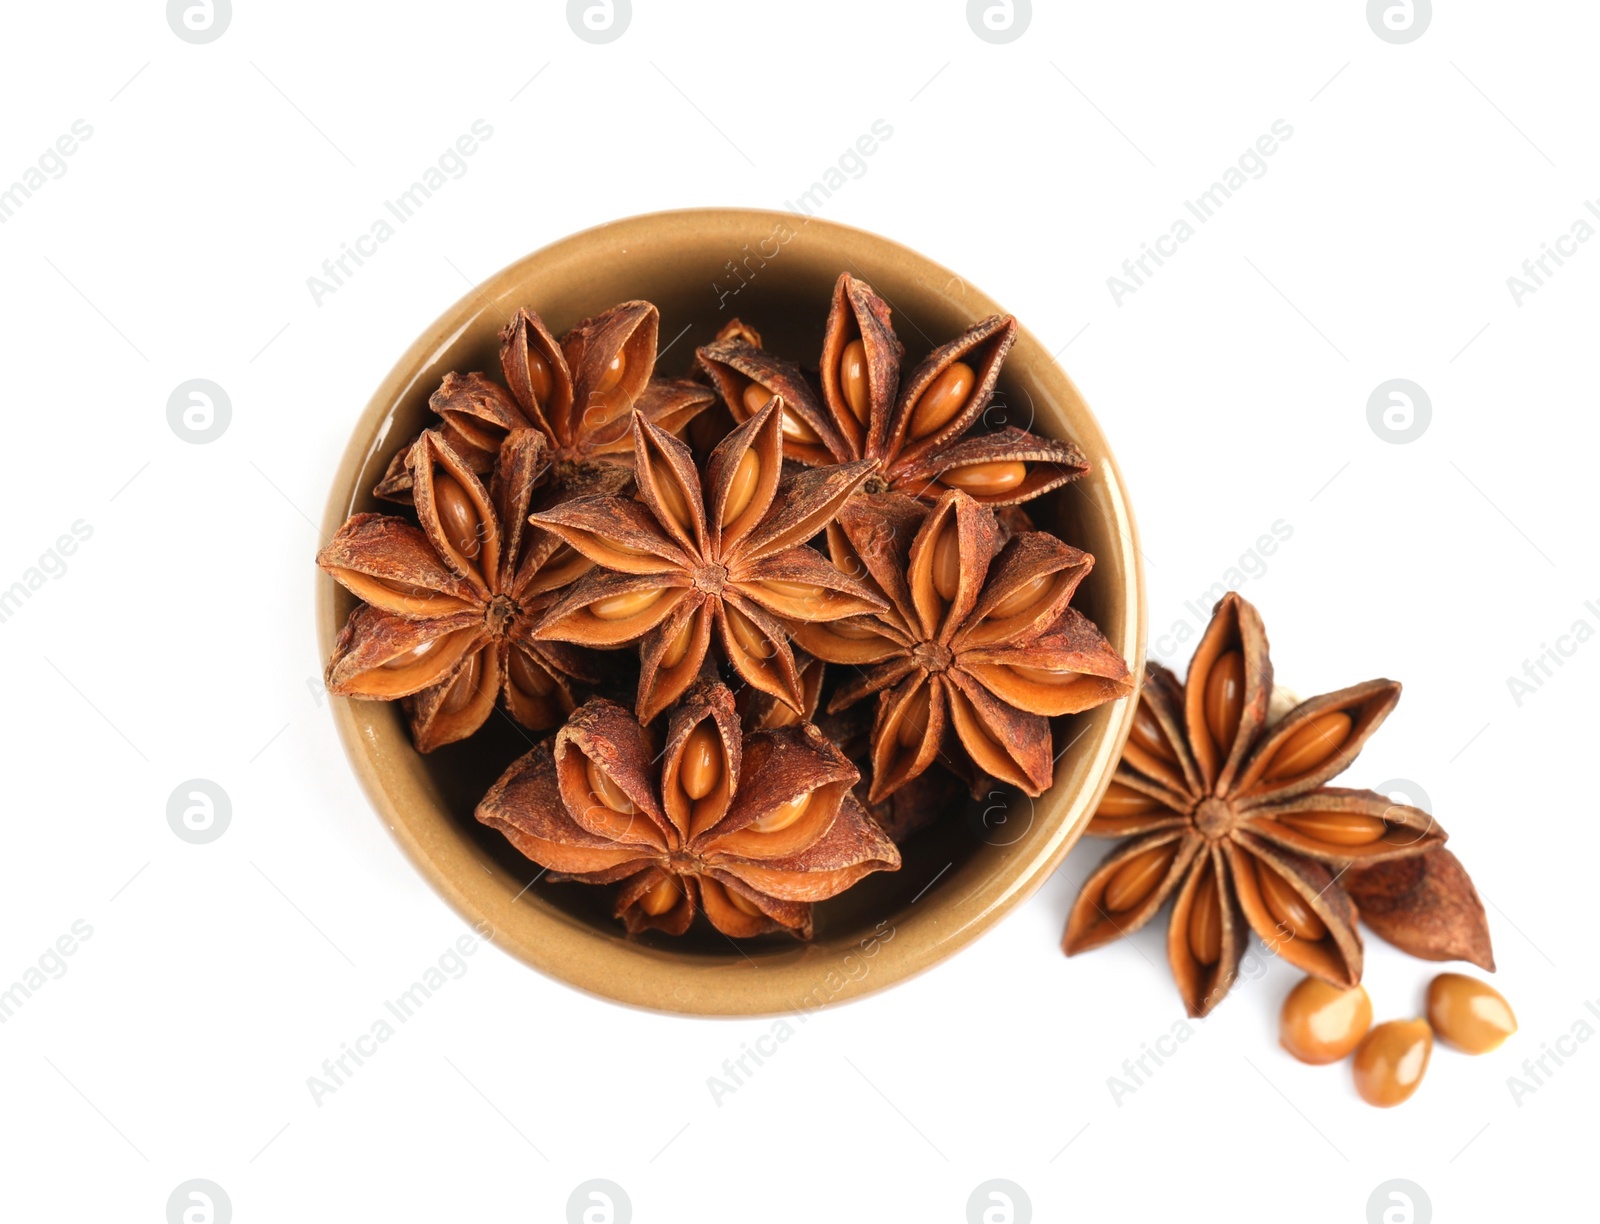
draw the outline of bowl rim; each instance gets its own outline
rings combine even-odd
[[[935,906],[909,915],[884,938],[862,939],[859,960],[878,962],[841,979],[838,958],[811,943],[762,960],[758,971],[742,970],[735,958],[695,958],[613,937],[552,906],[520,904],[522,893],[462,844],[470,840],[437,805],[405,803],[358,708],[370,703],[335,697],[328,702],[346,756],[369,802],[420,876],[479,934],[542,974],[600,999],[660,1013],[707,1016],[782,1016],[864,998],[925,972],[974,942],[1042,886],[1076,843],[1110,781],[1133,721],[1136,702],[1119,699],[1084,715],[1101,721],[1086,780],[1068,800],[1050,836],[1026,855],[1012,855],[948,915]],[[892,239],[856,227],[786,211],[744,208],[688,208],[639,214],[590,227],[547,244],[499,269],[446,308],[394,362],[355,421],[336,470],[320,526],[324,540],[336,533],[363,492],[355,483],[376,449],[388,442],[388,424],[442,352],[475,326],[511,286],[526,280],[532,268],[660,227],[722,227],[742,234],[755,222],[815,228],[844,251],[861,248],[913,265],[936,284],[960,283],[962,307],[974,306],[974,320],[1004,310],[987,295],[932,259]],[[1020,322],[1017,349],[1036,349],[1044,372],[1060,379],[1094,437],[1088,446],[1111,507],[1126,615],[1119,639],[1102,626],[1138,684],[1144,674],[1147,616],[1139,536],[1125,484],[1107,439],[1070,375]],[[314,611],[322,659],[330,657],[341,623],[335,582],[319,570]]]

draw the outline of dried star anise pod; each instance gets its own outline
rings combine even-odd
[[[821,399],[796,365],[781,360],[736,334],[699,349],[699,357],[736,421],[745,419],[776,393],[785,400],[784,431],[787,457],[814,466],[866,459],[879,468],[868,491],[891,490],[932,502],[950,488],[960,489],[982,503],[998,506],[1022,503],[1085,474],[1090,464],[1072,443],[1042,438],[1012,425],[986,433],[969,433],[992,400],[1003,361],[1016,339],[1017,325],[1011,316],[990,316],[932,352],[900,387],[900,365],[905,350],[892,328],[889,306],[869,285],[845,273],[836,283],[820,361]]]
[[[1127,837],[1088,878],[1068,918],[1063,944],[1068,956],[1099,946],[1143,927],[1167,898],[1174,898],[1167,940],[1170,966],[1190,1015],[1204,1016],[1225,996],[1235,977],[1249,925],[1273,952],[1307,973],[1345,989],[1361,981],[1363,955],[1355,905],[1340,880],[1347,868],[1422,858],[1446,838],[1427,813],[1373,792],[1324,785],[1346,769],[1399,700],[1400,684],[1376,679],[1302,702],[1273,724],[1268,716],[1273,683],[1266,633],[1255,607],[1231,592],[1218,603],[1182,685],[1163,666],[1149,663],[1136,718],[1117,773],[1086,832],[1097,837]]]
[[[1418,958],[1436,961],[1462,959],[1494,972],[1495,966],[1484,906],[1462,864],[1449,849],[1437,845],[1421,855],[1352,864],[1339,881],[1356,904],[1362,922],[1387,941]]]
[[[523,307],[501,333],[501,365],[506,388],[482,373],[448,373],[428,402],[443,421],[439,433],[476,474],[489,472],[501,445],[512,429],[536,428],[547,441],[546,462],[555,466],[557,484],[570,482],[572,471],[593,463],[631,463],[633,447],[629,420],[634,410],[674,434],[713,402],[713,395],[691,379],[653,378],[659,315],[650,302],[624,302],[573,328],[558,343],[536,313]],[[409,500],[411,484],[403,453],[396,457],[374,494],[393,500]]]
[[[830,713],[880,693],[872,735],[871,802],[875,804],[928,769],[943,750],[957,745],[985,772],[1036,797],[1052,783],[1054,758],[1048,717],[1082,711],[1127,694],[1132,688],[1126,664],[1092,623],[1068,604],[1094,562],[1089,555],[1043,532],[1027,532],[1005,541],[993,513],[959,490],[947,490],[932,509],[900,494],[869,495],[847,501],[827,539],[839,569],[868,574],[889,605],[885,612],[830,624],[797,622],[791,626],[797,644],[819,659],[867,670],[841,687],[830,702]]]
[[[527,505],[543,461],[545,442],[536,430],[512,430],[498,454],[489,490],[436,431],[427,431],[405,452],[421,529],[398,517],[367,513],[353,515],[317,556],[318,564],[362,601],[342,629],[327,669],[326,685],[335,695],[382,700],[406,699],[415,746],[423,753],[469,736],[485,724],[499,695],[515,721],[535,731],[555,726],[575,704],[572,682],[595,680],[589,653],[561,643],[534,641],[531,628],[559,588],[589,566],[549,534],[526,526]]]
[[[850,790],[859,772],[810,724],[744,734],[730,693],[720,682],[702,681],[688,692],[667,721],[665,747],[658,752],[649,732],[626,708],[598,698],[578,709],[558,734],[515,762],[481,801],[476,818],[503,833],[520,852],[551,871],[550,879],[603,884],[620,882],[614,909],[632,935],[650,929],[682,935],[698,909],[725,935],[745,937],[781,929],[809,939],[812,903],[834,896],[871,872],[899,868],[899,851],[859,807]]]
[[[884,604],[869,588],[841,572],[805,542],[821,532],[870,471],[870,463],[842,465],[782,476],[781,402],[775,400],[719,442],[707,461],[704,485],[687,446],[636,414],[634,419],[636,499],[611,496],[578,498],[532,516],[534,522],[557,535],[597,566],[561,597],[535,629],[536,639],[607,648],[642,640],[637,713],[647,723],[672,704],[699,675],[715,623],[726,658],[745,682],[801,711],[805,708],[801,680],[780,617],[803,622],[829,621],[881,610]]]

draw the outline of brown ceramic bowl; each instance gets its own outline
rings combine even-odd
[[[352,764],[377,811],[420,871],[460,914],[525,963],[586,991],[637,1006],[672,1012],[726,1015],[787,1013],[863,996],[933,966],[976,938],[1038,888],[1079,837],[1113,772],[1133,711],[1126,700],[1059,721],[1056,784],[1038,801],[1010,793],[945,817],[907,842],[901,871],[870,876],[840,897],[818,906],[812,942],[777,936],[735,944],[711,932],[629,942],[608,912],[607,889],[533,881],[539,870],[472,817],[477,799],[529,742],[498,719],[472,739],[423,757],[414,751],[398,704],[333,699],[333,714]],[[700,346],[734,314],[757,326],[772,351],[814,364],[835,278],[845,269],[866,279],[892,304],[909,368],[935,346],[1001,307],[952,272],[892,241],[833,223],[776,212],[718,209],[662,213],[624,220],[563,239],[499,272],[448,309],[399,359],[357,422],[335,479],[322,529],[330,536],[352,512],[383,508],[370,494],[394,450],[432,420],[425,402],[447,370],[498,370],[498,331],[520,305],[532,306],[556,333],[618,301],[643,297],[661,309],[661,373],[683,374]],[[1028,507],[1039,522],[1095,556],[1096,564],[1075,600],[1137,671],[1142,665],[1145,611],[1135,523],[1108,443],[1075,386],[1036,338],[1022,328],[998,388],[1012,420],[1076,442],[1093,462],[1090,475]],[[351,596],[323,577],[315,613],[325,658],[352,605]]]

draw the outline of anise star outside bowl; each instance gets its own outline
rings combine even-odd
[[[421,874],[466,919],[506,951],[538,970],[600,997],[659,1011],[712,1015],[759,1015],[808,1010],[873,993],[931,967],[970,943],[1036,890],[1076,843],[1115,771],[1135,709],[1127,698],[1055,721],[1055,782],[1036,800],[1004,787],[960,813],[950,812],[903,844],[901,870],[876,874],[815,908],[814,935],[804,943],[782,933],[735,941],[706,926],[669,940],[649,931],[631,938],[613,917],[608,889],[536,880],[541,869],[473,816],[476,806],[506,767],[543,737],[496,713],[476,736],[423,755],[414,748],[400,703],[334,698],[330,709],[354,771],[376,810]],[[735,316],[759,328],[769,349],[815,364],[840,272],[868,281],[891,307],[911,362],[1001,308],[951,271],[888,239],[819,219],[757,210],[704,208],[623,219],[561,240],[501,270],[452,306],[399,358],[358,420],[334,480],[321,531],[330,539],[353,513],[393,510],[372,495],[399,447],[436,422],[427,401],[448,371],[498,371],[500,332],[526,305],[557,333],[619,301],[648,300],[660,309],[657,374],[680,377]],[[1137,681],[1143,662],[1145,609],[1135,523],[1110,446],[1078,391],[1041,342],[1019,326],[984,424],[992,429],[1021,427],[1077,445],[1090,464],[1089,473],[1027,504],[1032,519],[1095,558],[1073,604],[1101,629]],[[356,601],[325,575],[319,579],[315,618],[326,658]]]

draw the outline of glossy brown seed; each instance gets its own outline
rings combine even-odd
[[[433,477],[434,500],[440,523],[447,541],[462,556],[469,559],[477,558],[481,543],[482,523],[476,506],[461,485],[451,476],[443,472],[436,472]]]
[[[655,482],[656,492],[664,511],[683,532],[693,534],[693,522],[686,493],[673,475],[662,466],[652,466],[652,472]]]
[[[752,902],[732,888],[724,886],[724,890],[730,904],[743,913],[752,917],[764,917],[762,911]]]
[[[992,619],[1006,619],[1023,614],[1042,602],[1045,594],[1052,583],[1054,575],[1045,575],[1027,581],[1013,592],[993,605],[988,614]]]
[[[508,668],[511,680],[517,689],[531,696],[541,697],[550,695],[555,689],[556,685],[549,673],[535,663],[524,650],[517,646],[512,646],[509,652]]]
[[[1349,737],[1353,724],[1350,714],[1335,710],[1315,717],[1287,738],[1274,754],[1263,775],[1266,780],[1273,781],[1296,777],[1318,767],[1339,750]]]
[[[691,800],[703,799],[716,788],[723,775],[723,746],[714,724],[706,720],[696,726],[685,742],[678,776],[679,784]]]
[[[637,811],[636,806],[608,774],[591,759],[586,759],[587,777],[592,797],[606,808],[624,815],[634,815]]]
[[[677,905],[682,895],[681,887],[675,877],[666,876],[653,887],[639,900],[640,909],[651,916],[660,916],[668,912]]]
[[[457,678],[448,691],[440,707],[442,712],[448,714],[456,713],[467,706],[477,694],[482,678],[483,670],[483,650],[472,652],[464,666],[457,672]]]
[[[1154,714],[1146,702],[1141,700],[1137,705],[1133,725],[1130,732],[1130,741],[1146,752],[1172,764],[1177,764],[1177,757]]]
[[[1312,977],[1306,977],[1286,996],[1280,1012],[1280,1044],[1295,1058],[1308,1064],[1323,1065],[1341,1060],[1356,1048],[1371,1026],[1372,1005],[1365,988],[1359,984],[1349,989],[1342,989]]]
[[[397,670],[409,667],[430,655],[440,644],[445,638],[435,638],[424,642],[408,651],[404,652],[385,662],[381,666],[386,669],[393,669]]]
[[[1335,812],[1307,812],[1277,816],[1280,822],[1304,836],[1332,845],[1352,847],[1371,844],[1383,836],[1388,827],[1382,819],[1357,813]]]
[[[780,831],[794,824],[805,813],[811,801],[812,793],[806,792],[784,803],[750,824],[746,828],[758,833],[772,833]]]
[[[1190,951],[1195,960],[1205,966],[1213,965],[1220,959],[1222,942],[1222,923],[1215,870],[1208,869],[1196,889],[1191,905],[1187,934]]]
[[[1078,682],[1085,678],[1083,673],[1066,670],[1050,669],[1019,665],[1013,665],[1012,670],[1018,677],[1031,682],[1059,687]]]
[[[1124,863],[1109,879],[1103,894],[1104,908],[1111,913],[1123,912],[1141,903],[1165,877],[1177,854],[1179,846],[1177,841],[1169,841],[1136,854]]]
[[[1385,1108],[1400,1104],[1411,1097],[1420,1084],[1428,1066],[1433,1042],[1433,1033],[1426,1020],[1392,1020],[1371,1029],[1357,1047],[1352,1060],[1352,1072],[1357,1092],[1368,1104]]]
[[[780,596],[799,599],[816,599],[822,595],[824,588],[819,585],[789,580],[769,579],[761,582],[761,586]]]
[[[1022,484],[1027,475],[1026,463],[1019,461],[1001,461],[997,460],[966,465],[947,470],[940,475],[939,483],[948,488],[959,489],[974,497],[996,496],[1010,492]]]
[[[800,417],[786,407],[781,411],[781,430],[785,442],[810,443],[820,443],[820,436]]]
[[[737,643],[747,654],[756,659],[770,659],[777,653],[776,647],[768,640],[751,620],[736,609],[725,605],[724,609],[729,627]]]
[[[923,684],[902,708],[896,735],[897,742],[903,748],[910,748],[920,744],[926,733],[930,712],[930,690],[928,684]]]
[[[975,373],[971,367],[959,361],[953,363],[940,373],[923,393],[912,411],[909,429],[912,439],[920,439],[936,432],[958,414],[967,402],[976,380]]]
[[[527,354],[527,371],[537,407],[543,407],[548,401],[554,386],[554,375],[549,362],[537,351],[530,349]]]
[[[1487,983],[1462,974],[1444,973],[1436,976],[1430,983],[1427,996],[1428,1019],[1433,1029],[1445,1043],[1468,1054],[1484,1054],[1497,1048],[1519,1028],[1514,1013],[1505,998]]]
[[[840,360],[839,377],[840,387],[849,410],[858,422],[865,424],[868,420],[870,404],[870,390],[867,373],[867,363],[864,344],[859,338],[845,346]]]
[[[751,505],[761,476],[761,462],[753,447],[745,451],[736,467],[729,486],[721,517],[721,526],[726,527],[733,522]]]
[[[695,617],[689,616],[667,644],[660,657],[658,667],[669,670],[680,664],[687,653],[692,640],[695,623]]]
[[[655,587],[605,597],[589,605],[589,612],[600,620],[622,620],[637,614],[650,607],[665,594],[665,588]]]
[[[745,387],[741,397],[746,417],[752,416],[759,412],[773,396],[772,392],[760,383],[752,382]]]
[[[956,520],[953,514],[936,541],[931,560],[931,575],[934,587],[942,599],[948,602],[954,599],[959,585],[960,573],[959,537]]]
[[[1157,800],[1121,783],[1111,782],[1097,810],[1097,816],[1112,818],[1134,816],[1157,810],[1162,806]]]
[[[1231,749],[1241,719],[1244,700],[1244,656],[1241,650],[1231,650],[1219,655],[1206,678],[1204,710],[1207,729],[1220,754],[1225,754]]]
[[[595,390],[603,394],[616,388],[621,381],[626,369],[626,355],[624,350],[619,349],[616,355],[603,371],[596,385]]]
[[[1257,863],[1257,875],[1261,897],[1270,914],[1284,934],[1303,941],[1316,942],[1327,936],[1327,927],[1307,902],[1277,871],[1263,863]]]
[[[840,621],[828,623],[826,627],[828,631],[842,638],[853,640],[864,640],[882,636],[874,626],[874,622],[866,619],[854,621]]]

